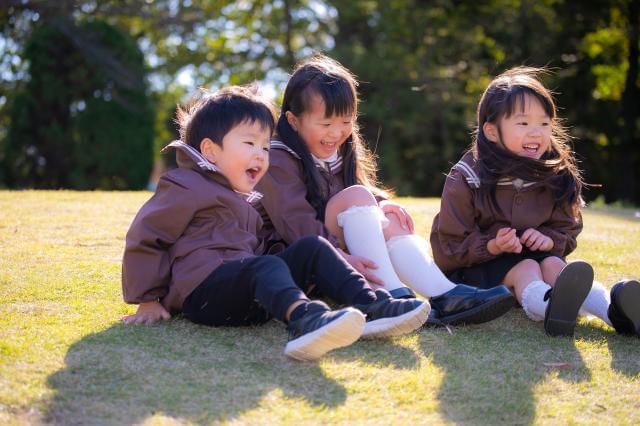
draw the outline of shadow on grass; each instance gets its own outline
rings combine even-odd
[[[233,419],[263,404],[269,404],[270,394],[275,393],[322,409],[343,405],[347,397],[344,387],[324,374],[322,369],[315,363],[302,363],[287,359],[283,354],[286,335],[281,324],[272,321],[258,329],[253,327],[237,328],[212,328],[195,325],[183,320],[173,320],[156,326],[133,326],[115,325],[101,332],[86,336],[72,345],[66,355],[64,368],[49,376],[48,384],[55,391],[45,417],[48,422],[68,424],[105,423],[127,424],[140,423],[156,413],[187,422],[208,423]]]
[[[594,325],[589,327],[585,327],[587,334],[583,338],[588,341],[599,343],[606,342],[611,359],[611,369],[628,377],[635,377],[640,376],[640,359],[639,355],[640,339],[635,336],[624,335],[617,333],[610,328],[603,325],[600,327]]]
[[[612,357],[611,368],[616,371],[630,377],[640,377],[640,359],[638,349],[640,342],[636,337],[625,337],[618,335],[612,335],[612,333],[608,333],[607,344]]]
[[[556,374],[562,380],[574,383],[591,380],[591,373],[586,366],[573,338],[550,338],[545,335],[541,324],[526,320],[521,309],[514,309],[500,319],[484,324],[453,329],[453,336],[443,329],[434,329],[421,333],[420,345],[425,355],[443,369],[444,375],[438,394],[441,412],[446,419],[454,423],[471,424],[485,423],[530,424],[535,420],[535,389],[547,376]]]

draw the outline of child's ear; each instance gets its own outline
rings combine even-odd
[[[285,116],[289,124],[293,129],[293,130],[297,132],[298,130],[298,118],[290,111],[285,111]]]
[[[497,126],[492,123],[486,122],[485,121],[482,128],[483,132],[489,141],[496,143],[498,142],[498,135]]]
[[[200,150],[202,154],[207,160],[213,164],[215,164],[221,151],[222,151],[222,147],[214,142],[208,138],[203,138],[200,145]]]

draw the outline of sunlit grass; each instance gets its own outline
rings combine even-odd
[[[126,230],[136,212],[151,193],[0,191],[0,424],[54,423],[73,424],[207,424],[213,422],[263,424],[309,423],[390,424],[463,423],[479,424],[582,423],[637,424],[640,420],[640,340],[617,335],[600,320],[582,320],[574,339],[546,338],[539,323],[529,322],[519,308],[493,322],[478,326],[454,328],[452,335],[443,329],[429,329],[394,340],[361,342],[334,352],[315,363],[298,363],[282,356],[286,333],[277,321],[255,328],[206,328],[177,319],[152,327],[120,325],[119,317],[135,310],[121,301],[120,264]],[[608,287],[623,276],[640,277],[640,220],[633,209],[598,208],[584,211],[585,228],[572,259],[586,259],[594,265],[597,278]],[[413,215],[419,233],[426,236],[438,207],[438,199],[401,199]],[[548,367],[548,363],[565,363],[563,368]]]

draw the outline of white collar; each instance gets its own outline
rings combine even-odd
[[[315,163],[319,165],[324,166],[325,163],[333,163],[337,161],[339,157],[339,155],[337,151],[334,154],[326,158],[319,158],[312,154],[311,155],[314,160]]]

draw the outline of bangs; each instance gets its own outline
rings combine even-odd
[[[250,124],[258,123],[262,130],[268,130],[271,135],[275,126],[274,114],[271,105],[256,95],[241,87],[230,87],[210,96],[205,97],[197,101],[187,112],[178,110],[178,117],[181,123],[181,131],[184,142],[199,150],[201,141],[206,138],[212,139],[215,143],[221,144],[223,139],[230,130],[241,124]]]
[[[267,130],[272,134],[275,128],[274,117],[271,112],[271,111],[261,105],[251,105],[245,110],[236,112],[235,117],[231,119],[232,124],[231,128],[241,124],[247,124],[252,125],[258,123],[262,130]]]
[[[325,104],[325,117],[328,118],[335,115],[340,116],[352,116],[357,109],[357,97],[355,93],[355,89],[349,83],[343,79],[327,75],[318,75],[307,87],[304,91],[303,96],[304,110],[309,110],[313,96],[319,96]]]
[[[505,117],[509,117],[517,112],[524,112],[526,103],[531,101],[531,98],[536,99],[543,108],[546,114],[551,118],[555,118],[555,108],[552,100],[546,96],[528,87],[520,86],[513,86],[511,90],[507,92],[503,102],[503,106],[502,110]]]

